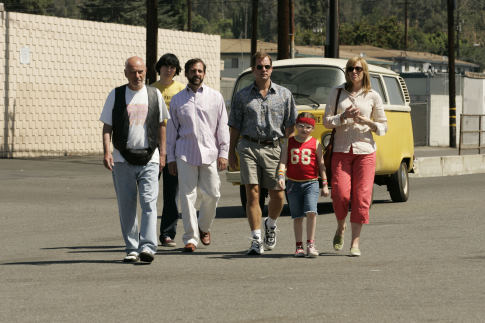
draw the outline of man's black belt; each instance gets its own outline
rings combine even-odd
[[[248,136],[244,135],[242,137],[247,140],[253,142],[263,145],[275,145],[275,142],[278,140],[265,140],[252,138]]]

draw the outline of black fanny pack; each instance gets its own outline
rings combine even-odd
[[[121,154],[127,162],[133,165],[146,165],[151,159],[153,155],[154,152],[155,151],[149,148],[147,149],[126,149],[122,151],[120,151]]]

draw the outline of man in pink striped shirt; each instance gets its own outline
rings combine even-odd
[[[229,134],[227,113],[222,95],[217,91],[203,84],[204,77],[206,72],[206,65],[202,60],[196,58],[185,62],[185,75],[189,81],[187,87],[173,97],[170,103],[170,116],[167,127],[167,158],[169,171],[173,176],[178,174],[179,184],[180,205],[185,232],[183,236],[184,252],[194,252],[200,240],[204,245],[209,245],[211,241],[210,232],[211,226],[216,214],[216,209],[220,194],[220,179],[217,171],[226,169],[227,165],[229,142]],[[195,205],[198,190],[202,193],[198,219]]]

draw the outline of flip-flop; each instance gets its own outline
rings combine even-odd
[[[361,252],[359,248],[353,247],[350,250],[350,255],[354,257],[358,257],[361,256]]]
[[[339,235],[336,233],[333,239],[333,246],[336,251],[338,251],[342,250],[344,243],[344,239],[343,235]]]

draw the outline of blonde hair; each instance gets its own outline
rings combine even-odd
[[[351,90],[353,85],[351,80],[349,76],[348,69],[349,68],[353,67],[358,62],[362,63],[361,64],[363,69],[362,73],[363,73],[362,87],[365,94],[371,90],[371,83],[369,73],[368,65],[364,58],[360,57],[361,56],[357,56],[349,59],[346,64],[345,76],[346,80],[345,88],[348,92],[349,91]]]

